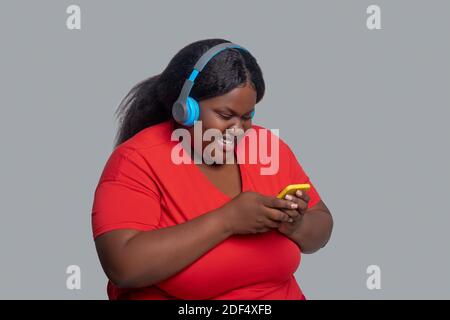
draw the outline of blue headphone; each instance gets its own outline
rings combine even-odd
[[[200,111],[199,104],[195,99],[189,96],[189,94],[194,84],[196,77],[203,69],[208,62],[217,54],[223,50],[230,48],[236,48],[249,51],[238,45],[231,43],[221,43],[221,44],[214,46],[203,54],[194,66],[194,69],[188,78],[184,83],[180,94],[172,107],[172,114],[174,119],[180,124],[187,126],[192,126],[199,118]],[[253,118],[255,111],[253,110],[250,117]]]

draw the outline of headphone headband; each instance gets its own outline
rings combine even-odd
[[[173,106],[172,110],[172,114],[175,120],[179,123],[186,125],[192,125],[194,121],[198,118],[199,112],[198,104],[191,112],[189,102],[194,99],[190,98],[189,94],[195,82],[195,80],[198,75],[203,69],[208,62],[216,55],[222,51],[226,49],[232,48],[236,48],[241,49],[248,52],[248,50],[236,44],[232,43],[226,42],[214,46],[206,51],[200,58],[194,66],[194,68],[189,77],[185,81],[183,85],[179,96]],[[196,103],[194,100],[194,104]]]

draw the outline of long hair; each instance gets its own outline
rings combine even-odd
[[[181,49],[170,61],[162,73],[150,77],[136,84],[120,103],[116,111],[119,125],[115,140],[116,147],[147,127],[163,122],[172,118],[172,106],[180,93],[184,82],[189,76],[199,58],[209,49],[218,44],[231,41],[220,39],[207,39],[194,42]],[[225,94],[237,87],[241,87],[249,83],[255,88],[257,95],[256,104],[264,97],[265,85],[262,72],[255,58],[249,52],[235,48],[229,48],[218,53],[210,60],[199,74],[191,91],[190,96],[199,101]]]

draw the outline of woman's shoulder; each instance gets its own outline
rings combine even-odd
[[[124,142],[115,147],[110,154],[104,169],[115,171],[121,168],[138,168],[141,170],[145,170],[150,166],[152,162],[156,161],[165,154],[161,148],[169,148],[167,141],[170,141],[170,135],[169,130],[170,126],[167,121],[145,128]]]
[[[138,150],[152,148],[168,142],[171,138],[173,123],[169,120],[147,127],[140,131],[117,147],[117,149],[121,148],[125,149],[129,149]]]

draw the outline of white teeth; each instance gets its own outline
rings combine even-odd
[[[220,140],[222,143],[227,144],[228,144],[228,145],[233,143],[233,139],[232,139],[228,137],[221,137]]]
[[[233,142],[233,139],[229,137],[222,137],[222,139],[220,139],[224,142],[229,144]]]

